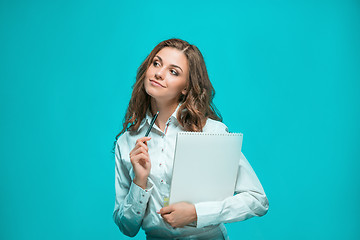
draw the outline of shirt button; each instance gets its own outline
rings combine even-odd
[[[140,214],[139,210],[137,213],[138,214]]]
[[[165,181],[161,180],[161,184],[162,183]]]
[[[142,204],[142,201],[140,201],[140,204]]]
[[[163,152],[164,151],[163,147],[161,151]]]
[[[159,165],[160,166],[162,166],[161,162]]]

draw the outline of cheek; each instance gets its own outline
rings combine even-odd
[[[178,78],[173,78],[175,79],[172,79],[171,85],[173,86],[172,89],[177,92],[181,92],[186,86],[186,79],[180,78],[182,79]]]
[[[152,64],[151,64],[146,71],[145,76],[149,78],[152,78],[155,74],[157,70]]]
[[[146,71],[145,76],[148,77],[150,76],[152,71],[151,70],[150,68]]]
[[[147,76],[146,76],[143,83],[145,91],[148,92],[148,88],[149,89],[151,84],[149,83],[148,78]]]

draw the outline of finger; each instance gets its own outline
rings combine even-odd
[[[138,148],[143,147],[147,150],[148,150],[147,143],[146,141],[148,141],[152,138],[150,137],[145,137],[138,139],[135,144],[135,146],[129,154],[130,155],[132,155]],[[145,142],[141,140],[144,140],[145,138]]]
[[[164,215],[162,216],[165,222],[166,222],[174,229],[176,229],[177,225],[174,221],[173,217],[169,214]]]
[[[136,143],[141,142],[145,142],[150,140],[152,138],[150,137],[144,137],[137,139]]]
[[[145,143],[140,141],[137,141],[134,148],[133,148],[129,154],[130,155],[134,154],[134,153],[137,149],[142,148],[146,149],[146,151],[148,151],[148,147],[146,143],[145,141]]]
[[[132,156],[135,156],[140,154],[143,153],[148,156],[149,156],[149,153],[143,148],[139,148],[133,152]]]
[[[135,151],[139,148],[141,148],[139,147],[141,146],[136,143],[134,148],[131,150],[129,154],[130,156],[134,154]]]
[[[138,146],[144,148],[147,152],[148,150],[147,142],[137,142],[137,144]]]
[[[161,215],[165,222],[169,223],[170,225],[170,219],[171,221],[170,217],[171,218],[169,214],[164,214],[166,215]]]
[[[173,209],[172,205],[171,205],[164,207],[160,209],[159,213],[162,215],[171,213],[172,211],[173,213]]]
[[[133,157],[132,162],[134,163],[138,163],[145,167],[146,163],[149,163],[150,161],[148,157],[148,156],[143,153],[141,153]]]
[[[143,153],[138,153],[140,154],[134,155],[133,160],[135,162],[139,162],[140,160],[144,160],[145,162],[149,161],[149,156],[147,154]]]
[[[143,153],[147,155],[148,156],[149,156],[148,151],[142,147],[139,148],[138,147],[135,151],[135,147],[129,155],[130,156],[130,160],[135,156],[141,153]]]

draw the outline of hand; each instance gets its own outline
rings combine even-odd
[[[142,137],[137,140],[135,146],[129,154],[131,163],[132,164],[135,175],[133,182],[139,186],[144,189],[146,189],[147,181],[150,172],[151,166],[150,158],[149,158],[147,142],[152,138],[149,137]]]
[[[193,204],[185,202],[180,202],[178,203],[172,204],[168,206],[163,208],[158,212],[157,213],[161,214],[162,218],[174,228],[180,228],[185,226],[192,222],[197,221],[197,216],[195,207]]]

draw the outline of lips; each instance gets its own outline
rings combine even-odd
[[[164,86],[157,81],[155,80],[150,79],[151,84],[157,86],[166,87]]]

